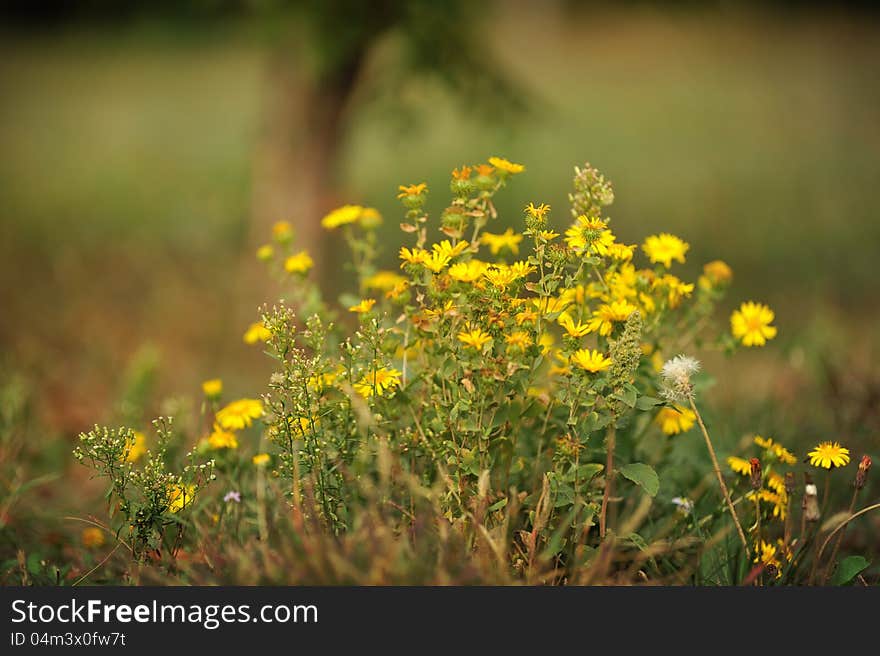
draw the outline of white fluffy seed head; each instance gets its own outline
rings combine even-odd
[[[685,402],[692,391],[691,377],[700,370],[700,362],[690,356],[678,355],[665,363],[662,368],[661,375],[663,386],[662,394],[669,400],[677,402]]]

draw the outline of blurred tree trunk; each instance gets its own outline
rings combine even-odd
[[[316,275],[320,276],[333,269],[323,256],[323,237],[320,222],[322,216],[339,203],[335,181],[348,110],[368,51],[363,47],[352,52],[346,60],[325,75],[311,80],[288,50],[273,57],[268,74],[263,124],[255,159],[250,240],[252,244],[264,243],[270,238],[271,226],[275,221],[288,220],[294,226],[296,247],[309,250],[315,260]]]

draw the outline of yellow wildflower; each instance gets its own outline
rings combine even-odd
[[[652,263],[660,263],[669,269],[673,259],[683,264],[685,261],[685,255],[689,248],[689,244],[678,237],[667,233],[660,233],[662,234],[649,236],[642,245],[642,249],[649,258]]]
[[[401,269],[406,264],[423,264],[430,255],[429,252],[424,249],[418,248],[414,248],[411,250],[405,247],[401,247],[399,253],[399,258],[404,261],[401,265]]]
[[[388,291],[393,289],[402,282],[406,282],[406,278],[392,271],[381,270],[365,279],[364,283],[364,287],[368,289],[373,289],[383,291]]]
[[[432,251],[440,256],[445,256],[451,259],[464,252],[469,245],[467,241],[461,240],[453,246],[449,240],[443,240],[442,242],[433,244],[432,247]]]
[[[417,183],[419,184],[401,185],[398,188],[399,192],[397,196],[400,200],[409,196],[419,196],[427,191],[427,183]]]
[[[288,221],[278,221],[272,225],[272,235],[275,240],[281,243],[285,243],[291,239],[293,235],[293,229],[291,225]]]
[[[495,287],[503,291],[511,284],[520,277],[515,270],[508,266],[504,265],[490,265],[482,275]]]
[[[661,408],[654,420],[660,427],[664,434],[669,435],[676,435],[690,430],[694,425],[696,420],[696,416],[692,410],[675,404],[675,407],[665,407]]]
[[[286,258],[284,265],[285,269],[288,273],[294,273],[305,274],[313,267],[314,263],[307,251],[303,250]]]
[[[774,312],[766,305],[749,301],[741,304],[739,309],[733,312],[730,319],[733,336],[741,341],[744,346],[763,346],[767,340],[773,339],[777,333],[777,328],[770,325],[775,317]]]
[[[840,467],[844,466],[850,462],[849,450],[836,442],[825,441],[817,445],[814,450],[808,453],[811,465],[828,469]]]
[[[552,230],[540,230],[537,234],[540,239],[547,241],[551,241],[557,237],[559,237],[559,233]]]
[[[637,246],[635,244],[631,245],[627,245],[619,243],[612,243],[607,246],[607,254],[614,259],[622,261],[630,261]]]
[[[459,282],[472,283],[480,279],[488,267],[487,263],[476,259],[472,259],[466,262],[460,262],[450,266],[448,274],[451,278]]]
[[[523,165],[511,162],[505,158],[492,156],[488,160],[493,167],[510,174],[517,174],[522,172],[526,169]]]
[[[468,166],[462,166],[461,169],[457,168],[452,171],[452,176],[454,180],[460,180],[458,181],[468,180],[470,177],[472,172],[472,168]]]
[[[270,461],[270,455],[267,453],[260,453],[252,456],[252,463],[257,466],[262,466],[267,465]]]
[[[485,345],[490,343],[493,341],[491,336],[479,327],[468,326],[467,328],[458,334],[458,340],[464,344],[478,350],[482,350]]]
[[[87,548],[99,548],[105,544],[105,535],[103,529],[96,527],[90,527],[83,529],[81,536],[83,546]]]
[[[482,244],[488,245],[492,255],[498,255],[502,249],[509,249],[512,253],[517,254],[519,250],[519,244],[522,240],[524,236],[514,233],[513,228],[508,228],[503,234],[496,234],[488,232],[484,232],[481,236],[480,240]]]
[[[254,344],[260,341],[268,341],[272,335],[271,333],[262,322],[251,323],[243,337],[244,342],[248,344]]]
[[[751,476],[751,464],[748,460],[734,456],[727,457],[727,462],[731,469],[733,471],[743,476]]]
[[[237,449],[239,445],[236,436],[233,432],[224,430],[220,427],[215,425],[212,432],[208,438],[208,443],[211,448],[217,450],[226,448],[231,449]]]
[[[591,331],[596,332],[603,336],[610,335],[614,327],[614,323],[625,321],[637,308],[633,305],[623,300],[619,300],[611,303],[601,305],[590,319],[588,323]]]
[[[376,208],[369,207],[364,207],[358,219],[359,224],[366,229],[373,229],[382,224],[382,217]]]
[[[146,439],[145,434],[139,431],[135,431],[132,440],[127,441],[126,446],[126,454],[125,458],[126,462],[135,462],[141,458],[146,452]]]
[[[571,359],[572,363],[587,371],[594,373],[600,372],[609,368],[612,364],[612,360],[601,353],[597,350],[581,349],[572,354]]]
[[[519,330],[511,333],[505,337],[505,343],[509,346],[517,349],[524,350],[533,343],[532,337],[525,331]]]
[[[537,206],[536,207],[531,201],[526,207],[524,211],[531,217],[534,219],[544,219],[546,215],[551,209],[549,205],[543,203]]]
[[[402,373],[399,370],[382,367],[364,376],[360,382],[354,384],[354,388],[363,398],[368,398],[377,394],[381,396],[387,391],[394,390],[400,386]]]
[[[358,221],[364,209],[361,205],[345,205],[335,209],[323,217],[320,224],[327,230],[332,230],[344,225],[350,224]]]
[[[363,299],[357,304],[349,307],[348,310],[351,312],[359,314],[366,314],[372,309],[376,302],[376,299]]]
[[[708,289],[725,285],[732,279],[732,270],[723,260],[715,260],[705,264],[703,268],[703,274],[698,281],[701,288]]]
[[[169,512],[176,513],[191,504],[194,499],[195,489],[195,485],[188,485],[184,486],[179,484],[174,484],[169,487],[167,499]]]
[[[266,261],[271,260],[274,254],[274,247],[270,244],[266,244],[259,247],[256,252],[256,257],[261,261]]]
[[[221,379],[211,379],[203,382],[201,386],[204,395],[209,398],[217,398],[222,394],[223,388],[223,384]]]
[[[263,406],[262,401],[255,399],[250,399],[246,398],[234,401],[230,403],[216,413],[216,420],[220,427],[227,430],[239,430],[251,426],[253,420],[263,416]]]
[[[575,322],[571,315],[567,312],[563,312],[557,319],[558,323],[564,328],[569,336],[577,338],[582,337],[591,331],[588,325],[580,322]]]
[[[542,354],[546,355],[551,349],[555,343],[555,339],[552,334],[548,333],[542,333],[538,338],[538,344],[541,348]]]

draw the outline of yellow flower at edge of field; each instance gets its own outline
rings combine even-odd
[[[705,264],[703,268],[703,274],[698,281],[701,288],[708,289],[725,285],[731,281],[733,274],[732,270],[728,264],[721,260],[715,260]]]
[[[614,323],[623,322],[638,308],[624,300],[618,300],[608,304],[604,304],[599,307],[588,322],[591,332],[597,332],[604,337],[610,335],[614,327]]]
[[[777,333],[777,328],[771,325],[776,315],[767,305],[749,301],[741,304],[739,309],[733,312],[730,318],[732,334],[737,339],[741,341],[743,345],[748,347],[757,346],[762,346],[769,340],[774,338]]]
[[[237,449],[239,445],[236,436],[233,432],[224,430],[220,427],[215,425],[212,432],[208,438],[209,447],[215,450],[226,449]]]
[[[261,341],[264,342],[268,341],[271,337],[271,333],[261,321],[250,324],[243,336],[243,341],[248,344],[254,344]]]
[[[341,226],[357,222],[365,208],[359,205],[344,205],[344,206],[334,209],[322,218],[321,223],[322,227],[328,230],[332,230]]]
[[[251,426],[253,421],[263,415],[263,406],[262,401],[255,399],[249,399],[245,398],[234,401],[230,403],[216,413],[216,420],[218,425],[226,430],[239,430]]]
[[[682,406],[677,405],[674,407],[663,407],[658,413],[654,420],[660,427],[663,433],[667,435],[676,435],[690,430],[694,425],[696,420],[696,416],[693,411]]]
[[[270,457],[268,453],[262,453],[252,456],[252,463],[257,466],[263,466],[269,463]]]
[[[315,263],[307,251],[303,250],[286,258],[284,265],[285,270],[289,273],[296,273],[305,274],[312,268]]]
[[[448,273],[451,278],[458,282],[473,283],[480,279],[489,266],[487,263],[477,259],[472,259],[465,262],[459,262],[450,266]]]
[[[179,484],[172,484],[168,490],[168,511],[174,513],[178,512],[191,504],[194,499],[195,489],[195,485],[188,485],[184,486]]]
[[[828,469],[840,467],[844,466],[850,462],[849,450],[841,445],[837,442],[825,441],[817,445],[814,450],[808,453],[811,465]]]
[[[542,203],[536,207],[531,201],[524,210],[531,218],[539,220],[544,219],[551,208],[550,205]]]
[[[758,446],[773,453],[778,460],[786,464],[795,464],[797,460],[796,456],[781,445],[774,442],[773,438],[765,438],[757,434],[754,438],[754,443]]]
[[[281,243],[288,241],[293,237],[293,229],[291,225],[288,221],[277,221],[272,227],[272,235],[275,240]]]
[[[532,345],[533,341],[528,332],[520,330],[516,330],[505,337],[505,343],[512,348],[523,350]]]
[[[395,389],[400,386],[402,373],[399,370],[382,367],[364,376],[360,382],[354,384],[354,388],[363,398],[368,398],[377,394],[381,396],[387,391]]]
[[[261,261],[266,261],[271,260],[274,254],[274,247],[270,244],[266,244],[259,247],[256,252],[256,257]]]
[[[511,162],[505,158],[492,156],[488,160],[489,164],[490,164],[497,169],[510,174],[517,174],[523,172],[525,169],[524,165]]]
[[[368,289],[373,289],[383,291],[393,290],[399,283],[406,282],[406,278],[392,271],[380,270],[364,280],[364,287]]]
[[[363,299],[357,304],[349,307],[348,310],[351,312],[359,314],[366,314],[372,309],[376,302],[376,299]]]
[[[743,476],[751,476],[751,464],[748,460],[734,456],[727,457],[727,462],[732,471]]]
[[[642,247],[643,250],[652,263],[660,263],[669,268],[674,260],[684,264],[685,260],[685,254],[690,248],[689,244],[678,237],[667,233],[658,234],[647,237]]]
[[[475,328],[468,326],[467,329],[459,333],[457,337],[460,342],[477,350],[481,351],[485,345],[492,342],[493,340],[491,336],[479,327]]]
[[[419,184],[403,185],[399,185],[398,189],[399,191],[397,196],[399,200],[410,196],[419,196],[427,191],[427,183],[417,183]]]
[[[566,331],[569,336],[576,338],[581,337],[590,332],[590,325],[575,321],[568,312],[564,312],[558,316],[557,321]]]
[[[222,379],[216,378],[204,381],[201,385],[202,391],[205,396],[212,399],[217,398],[222,394],[223,388]]]
[[[480,239],[481,243],[488,246],[492,255],[498,255],[500,251],[506,248],[516,255],[519,251],[519,244],[522,240],[524,236],[514,233],[513,228],[508,228],[504,233],[498,234],[487,232],[483,232]]]
[[[571,359],[572,363],[589,372],[596,373],[606,370],[612,365],[612,360],[597,350],[581,349],[572,354]]]
[[[87,548],[99,548],[105,544],[105,535],[103,530],[97,527],[90,527],[83,529],[81,536],[83,546]]]
[[[141,458],[146,452],[146,438],[143,432],[138,431],[134,431],[133,438],[126,443],[126,449],[125,462],[135,462]]]

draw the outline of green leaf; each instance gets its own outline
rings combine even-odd
[[[663,404],[662,400],[649,396],[641,396],[636,403],[636,409],[643,411],[647,411],[651,410],[659,405]]]
[[[604,469],[604,465],[597,463],[586,463],[580,465],[577,469],[577,478],[581,484],[587,484],[599,473]]]
[[[505,507],[508,502],[508,498],[504,497],[490,506],[488,509],[488,512],[493,512]]]
[[[653,497],[659,492],[659,477],[652,467],[643,463],[631,463],[620,468],[619,473],[626,478],[644,489],[646,493]]]
[[[870,562],[860,555],[850,556],[841,561],[832,579],[832,585],[839,586],[845,585],[854,579],[860,573],[870,566]]]

